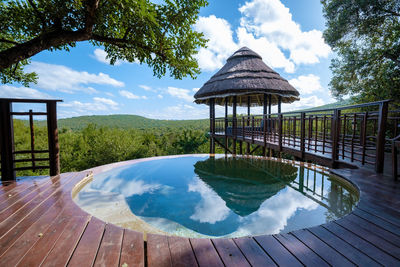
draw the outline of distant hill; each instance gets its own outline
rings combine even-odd
[[[300,110],[298,111],[308,111],[324,109],[330,109],[337,108],[350,105],[352,104],[351,99],[347,99],[345,100],[339,101],[334,103],[326,104],[324,105],[311,108]]]
[[[58,119],[58,125],[60,129],[65,128],[73,130],[80,130],[90,124],[94,124],[100,127],[106,127],[128,129],[142,129],[144,130],[154,128],[174,128],[197,129],[204,130],[209,128],[209,119],[189,120],[165,120],[151,119],[136,115],[93,115],[91,116],[82,116],[63,119]],[[327,109],[350,105],[351,103],[349,99],[316,107],[298,111],[309,111],[323,109]],[[45,125],[46,121],[38,121],[39,125]]]
[[[85,127],[89,124],[94,124],[101,127],[106,127],[128,129],[139,129],[162,128],[176,128],[199,129],[206,129],[209,125],[208,119],[194,120],[165,120],[149,119],[141,116],[135,115],[94,115],[92,116],[82,116],[63,119],[58,119],[58,124],[59,128],[66,128],[74,130],[79,130]]]

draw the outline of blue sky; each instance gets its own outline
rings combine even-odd
[[[168,76],[159,79],[153,76],[153,71],[146,64],[141,65],[134,63],[118,62],[113,66],[109,64],[101,47],[94,47],[86,42],[79,43],[70,51],[42,52],[32,58],[32,63],[26,70],[38,72],[39,76],[38,84],[33,84],[28,89],[18,84],[0,85],[0,97],[49,98],[61,99],[65,102],[58,104],[58,118],[86,115],[105,114],[134,114],[156,119],[195,119],[208,117],[208,108],[204,105],[193,104],[193,95],[225,62],[230,55],[242,46],[246,46],[260,54],[265,62],[299,90],[301,100],[290,105],[284,105],[283,110],[287,111],[300,108],[316,106],[334,102],[327,87],[331,77],[329,66],[333,53],[322,37],[325,23],[322,13],[322,6],[319,0],[251,0],[247,1],[231,0],[209,0],[209,5],[201,10],[199,19],[194,28],[202,32],[209,41],[207,49],[201,49],[197,56],[202,72],[195,80],[188,78],[176,80]],[[217,116],[223,115],[223,107],[217,109]],[[262,108],[254,108],[253,113],[260,113]]]

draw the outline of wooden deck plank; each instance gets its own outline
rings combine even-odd
[[[240,250],[236,245],[232,239],[224,239],[220,238],[222,239],[212,239],[212,243],[213,243],[216,249],[222,260],[226,266],[250,266],[250,265]]]
[[[399,227],[400,227],[400,218],[397,214],[393,214],[392,210],[385,209],[379,206],[377,206],[371,203],[367,203],[361,199],[357,206],[359,209],[365,212],[369,213],[382,219],[386,221]]]
[[[328,266],[328,263],[324,261],[321,257],[316,254],[310,249],[292,235],[287,234],[279,235],[275,235],[274,236],[281,244],[301,261],[304,265],[309,266]]]
[[[20,192],[31,186],[31,183],[25,183],[25,182],[23,183],[15,184],[13,189],[8,191],[1,191],[0,196],[0,204],[8,200],[13,197],[17,197]],[[0,187],[1,189],[1,185]]]
[[[54,245],[65,229],[69,225],[70,217],[63,214],[52,223],[46,232],[42,233],[44,234],[25,255],[17,265],[21,267],[28,266],[39,266],[47,256],[51,250],[54,246]]]
[[[172,236],[170,236],[169,238],[168,236],[168,241],[170,250],[172,266],[178,266],[182,267],[187,266],[198,266],[195,256],[188,238]]]
[[[388,231],[383,228],[368,221],[364,219],[353,214],[350,214],[343,219],[348,220],[368,231],[373,233],[378,236],[390,243],[398,247],[400,247],[400,237]]]
[[[15,225],[26,216],[38,205],[43,201],[54,193],[58,191],[65,183],[70,182],[74,175],[72,174],[64,177],[60,180],[59,177],[54,178],[54,183],[43,186],[36,190],[36,194],[29,195],[29,198],[25,198],[17,202],[8,208],[0,212],[0,237],[9,229],[9,225]]]
[[[144,246],[143,233],[138,232],[127,229],[124,229],[124,233],[121,252],[120,263],[121,267],[129,266],[142,267],[145,265],[144,258],[145,260],[144,250]]]
[[[197,261],[200,267],[213,266],[219,267],[223,267],[224,265],[221,260],[210,239],[203,239],[197,238],[199,239],[190,239],[190,242],[194,251]]]
[[[274,262],[266,253],[256,242],[253,238],[249,237],[244,237],[242,238],[237,238],[233,239],[233,240],[245,256],[249,263],[253,266],[277,266]]]
[[[380,236],[377,235],[377,233],[371,231],[364,228],[363,229],[363,225],[359,225],[358,223],[354,223],[351,221],[345,218],[344,218],[334,222],[362,238],[367,241],[371,243],[375,246],[379,248],[389,254],[398,259],[400,259],[400,248],[387,241]]]
[[[58,218],[64,208],[64,203],[58,202],[47,211],[20,236],[15,242],[5,239],[0,240],[0,266],[11,265],[13,266],[17,264],[21,258],[25,255],[40,238],[40,235],[46,232],[49,227],[51,226],[52,222]]]
[[[167,236],[154,234],[148,234],[147,237],[147,262],[149,267],[155,266],[159,267],[163,267],[172,266],[172,264],[170,252],[168,243]]]
[[[119,227],[112,224],[106,224],[104,234],[93,266],[119,266],[120,255],[121,251],[123,236],[123,229]]]
[[[309,231],[313,234],[318,238],[336,250],[343,255],[352,262],[362,266],[380,266],[380,264],[372,259],[362,252],[332,233],[320,226],[307,229]]]
[[[336,266],[355,266],[355,263],[350,262],[349,260],[332,248],[312,234],[306,230],[298,230],[290,233],[304,244],[331,265]]]
[[[19,220],[19,217],[15,218],[14,223],[15,221],[15,225],[8,226],[11,229],[7,229],[7,224],[3,224],[0,229],[3,234],[0,239],[0,242],[7,245],[12,244],[33,224],[41,217],[41,215],[57,203],[62,194],[60,191],[59,191],[41,203],[38,203],[38,206],[34,207],[30,213],[26,216]],[[4,246],[0,246],[0,252],[4,252]],[[40,197],[38,200],[42,200]]]
[[[44,185],[50,183],[50,179],[46,179],[44,180],[40,180],[28,186],[29,185],[24,186],[24,184],[18,186],[19,190],[22,187],[25,187],[23,189],[18,192],[6,194],[7,195],[7,199],[6,200],[1,202],[0,205],[0,211],[2,211],[6,209],[11,206],[18,201],[22,200],[30,194],[36,194],[36,190],[37,190]]]
[[[274,261],[276,263],[280,266],[303,266],[298,259],[294,256],[279,242],[272,236],[268,235],[263,235],[265,236],[259,236],[253,237],[268,254]]]
[[[371,214],[359,209],[355,209],[352,213],[386,230],[398,236],[400,236],[400,227],[397,226],[381,218]]]
[[[64,266],[68,263],[71,256],[75,249],[80,238],[88,223],[89,217],[87,216],[75,216],[77,217],[72,217],[69,223],[59,237],[54,246],[48,255],[43,262],[41,266]]]
[[[399,264],[399,261],[395,258],[381,250],[372,244],[368,242],[363,239],[337,224],[333,223],[329,223],[321,226],[325,228],[329,231],[342,239],[351,245],[381,264],[389,266],[394,266]]]
[[[106,223],[94,217],[92,217],[89,222],[68,264],[70,266],[92,266],[95,260],[103,235]]]

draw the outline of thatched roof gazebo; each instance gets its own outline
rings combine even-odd
[[[263,106],[264,100],[264,96],[269,96],[269,104],[276,105],[282,103],[291,103],[299,99],[299,92],[293,87],[283,78],[276,72],[269,67],[262,61],[262,57],[253,51],[246,47],[242,47],[227,59],[227,63],[200,88],[194,96],[196,104],[204,103],[209,105],[211,99],[215,99],[215,104],[222,105],[226,103],[230,106],[234,105],[233,100],[236,95],[237,105],[242,106]]]
[[[196,104],[206,104],[210,106],[210,130],[211,136],[210,149],[210,153],[214,153],[215,149],[214,143],[215,123],[215,104],[225,106],[225,119],[227,122],[228,114],[228,106],[232,106],[233,110],[233,124],[235,129],[236,117],[236,110],[237,106],[248,106],[248,116],[250,116],[250,106],[263,106],[263,115],[267,114],[271,114],[271,105],[278,105],[278,113],[281,113],[281,103],[291,103],[299,99],[299,92],[277,73],[269,67],[262,61],[262,57],[247,47],[242,47],[227,59],[227,63],[200,88],[194,96]],[[234,137],[233,149],[236,150],[236,138]],[[225,144],[227,144],[227,137],[225,137]]]

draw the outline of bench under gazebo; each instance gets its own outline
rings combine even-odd
[[[226,153],[236,154],[236,143],[239,139],[240,153],[243,154],[242,145],[243,141],[247,143],[247,154],[251,154],[250,147],[251,140],[254,140],[254,136],[248,136],[249,128],[253,134],[258,128],[259,132],[265,132],[264,127],[270,130],[275,127],[271,122],[264,124],[265,118],[271,115],[271,105],[278,105],[278,113],[281,113],[281,103],[290,103],[299,100],[299,92],[277,73],[269,67],[262,61],[262,57],[247,47],[242,47],[227,59],[227,63],[200,88],[194,97],[197,104],[207,104],[210,108],[210,153],[215,154],[215,142],[223,147]],[[224,125],[216,130],[215,105],[225,106],[225,117],[223,123]],[[255,107],[257,106],[263,106],[263,116],[259,119],[250,118],[250,107]],[[237,106],[247,107],[247,117],[237,118]],[[228,137],[233,139],[231,150],[228,146]],[[232,108],[232,117],[228,118],[228,106]],[[217,138],[218,135],[224,137],[225,141],[221,143]],[[264,155],[266,154],[264,146]]]

